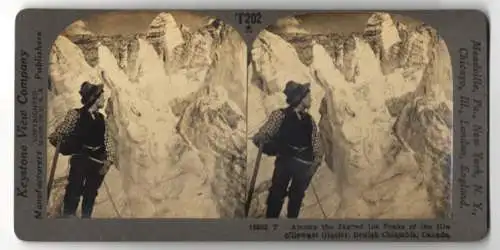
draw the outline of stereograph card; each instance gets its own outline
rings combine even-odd
[[[251,10],[116,10],[24,9],[16,18],[15,127],[15,232],[20,239],[30,241],[286,241],[476,241],[486,237],[489,229],[488,140],[489,27],[487,15],[477,10],[267,11]]]

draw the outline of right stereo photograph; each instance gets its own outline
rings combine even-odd
[[[450,217],[451,192],[453,85],[450,55],[445,42],[434,27],[409,17],[387,13],[313,13],[282,18],[261,32],[252,44],[248,67],[247,154],[248,176],[256,178],[253,186],[248,217],[256,218],[375,219],[433,219]]]

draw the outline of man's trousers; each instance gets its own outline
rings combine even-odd
[[[75,216],[76,211],[80,201],[80,197],[83,197],[81,209],[82,213],[81,218],[90,218],[92,214],[95,201],[98,194],[98,191],[104,179],[104,175],[100,175],[100,171],[103,166],[103,164],[92,160],[86,156],[82,155],[73,155],[70,160],[70,169],[64,199],[64,216]]]
[[[288,193],[288,197],[287,218],[297,218],[299,214],[303,199],[305,195],[305,192],[309,185],[312,178],[313,173],[311,165],[292,158],[282,158],[278,157],[275,162],[275,167],[267,201],[267,205],[266,218],[278,218],[281,212],[284,200]],[[290,188],[287,193],[287,190],[290,183]]]

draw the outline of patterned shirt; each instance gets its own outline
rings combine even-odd
[[[66,115],[63,121],[56,128],[54,132],[49,137],[50,142],[55,145],[58,141],[71,133],[76,127],[80,115],[79,111],[75,109],[71,109]],[[107,155],[106,159],[112,164],[116,162],[115,153],[115,145],[112,137],[110,131],[109,126],[107,120],[105,120],[105,133],[104,137],[105,141],[104,140],[105,150]]]
[[[274,110],[270,115],[268,119],[259,130],[254,137],[256,141],[260,144],[262,142],[268,141],[274,137],[278,132],[280,128],[281,124],[285,117],[285,113],[280,110]],[[315,122],[313,120],[312,125],[312,134],[311,139],[313,154],[313,165],[319,165],[321,162],[324,154],[322,146],[321,141],[319,130]]]

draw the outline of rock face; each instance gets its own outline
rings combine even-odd
[[[249,91],[249,136],[253,135],[268,114],[279,105],[284,105],[282,90],[286,80],[292,79],[300,82],[309,81],[313,87],[313,104],[310,111],[319,125],[326,154],[324,163],[312,181],[312,186],[308,189],[301,214],[305,218],[433,218],[445,216],[449,213],[449,185],[451,134],[451,61],[445,44],[431,27],[419,24],[408,26],[392,20],[390,15],[383,13],[374,13],[367,21],[363,32],[348,35],[334,34],[300,34],[292,33],[276,35],[264,30],[252,47],[253,70]],[[262,216],[265,208],[264,203],[273,169],[274,158],[263,156],[257,186],[258,194],[252,211],[255,217]],[[253,169],[257,148],[248,141],[248,167]]]
[[[267,31],[262,31],[257,39],[253,44],[252,53],[253,66],[254,70],[252,83],[257,87],[263,90],[264,95],[260,99],[264,104],[267,113],[284,104],[286,99],[283,93],[287,80],[296,80],[302,82],[313,82],[313,76],[308,67],[300,60],[301,56],[293,46],[277,35]],[[311,89],[313,97],[311,111],[317,120],[319,117],[319,106],[322,93],[322,89],[317,85],[313,85]],[[262,119],[257,120],[262,121]]]
[[[154,19],[150,25],[147,35],[147,41],[153,45],[157,53],[160,58],[164,63],[167,74],[171,66],[174,61],[172,56],[171,56],[175,48],[175,47],[179,46],[184,43],[184,40],[181,31],[178,26],[173,16],[167,13],[161,13]]]
[[[374,13],[368,20],[364,32],[363,37],[367,43],[371,46],[376,57],[380,60],[386,60],[390,49],[393,45],[401,41],[397,28],[389,14],[385,13]]]
[[[49,113],[49,131],[53,130],[69,108],[80,107],[78,91],[81,83],[86,80],[105,83],[105,96],[108,100],[105,109],[116,141],[119,172],[112,167],[99,193],[94,212],[94,217],[122,217],[145,218],[165,217],[202,218],[240,217],[246,180],[244,164],[246,160],[245,138],[246,124],[246,103],[243,98],[246,94],[246,46],[235,30],[220,22],[212,22],[196,31],[180,26],[169,13],[160,13],[151,23],[149,30],[133,36],[108,36],[87,32],[84,22],[79,22],[78,28],[86,30],[83,34],[75,31],[61,34],[52,46],[50,70],[53,89],[50,94]],[[68,170],[68,158],[60,155],[48,213],[54,217],[59,213]],[[196,43],[188,38],[197,36],[197,42],[206,42],[210,45],[196,51],[191,50]],[[48,147],[48,166],[52,166],[53,147]],[[207,60],[200,64],[190,60],[201,55]],[[180,61],[177,53],[188,60]]]

